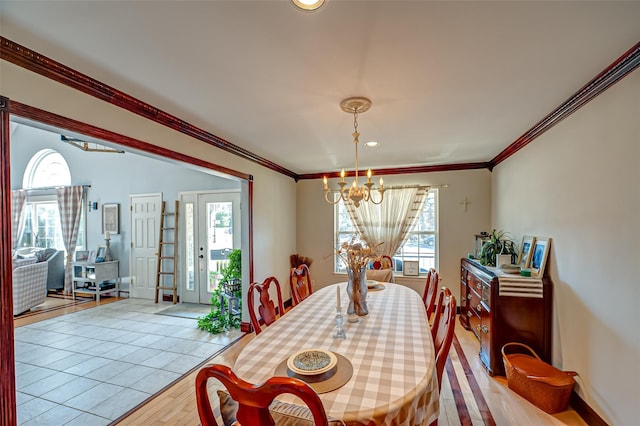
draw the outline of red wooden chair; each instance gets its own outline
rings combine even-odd
[[[372,269],[380,270],[381,269],[393,269],[393,260],[390,256],[386,255],[382,255],[376,260],[371,265]]]
[[[439,304],[436,311],[436,315],[439,321],[435,322],[435,316],[433,327],[436,330],[434,340],[434,345],[436,354],[435,358],[436,362],[437,375],[439,387],[441,386],[442,376],[454,335],[456,310],[457,305],[454,297],[449,289],[445,287],[441,292],[439,298],[443,303]],[[437,314],[441,311],[441,315]]]
[[[268,277],[262,284],[258,283],[252,283],[249,288],[248,293],[248,309],[251,322],[257,336],[262,331],[261,324],[268,326],[276,321],[277,317],[285,314],[280,285],[278,281],[275,277]],[[277,311],[274,303],[270,298],[269,290],[272,283],[274,284],[277,293],[278,311]],[[258,311],[260,318],[258,319],[255,310],[254,296],[255,292],[259,292],[259,302]]]
[[[293,306],[295,306],[312,294],[313,292],[310,274],[308,266],[303,264],[296,268],[292,268],[290,272],[290,286]]]
[[[439,276],[434,268],[430,268],[430,269],[427,275],[424,293],[423,294],[423,300],[427,313],[427,317],[429,321],[435,310],[438,285],[439,280]]]
[[[268,408],[276,396],[283,393],[290,393],[301,399],[310,409],[315,425],[328,425],[327,417],[321,401],[317,393],[306,383],[298,379],[286,377],[272,377],[258,387],[239,378],[228,366],[216,364],[206,366],[199,371],[196,377],[196,401],[199,416],[202,426],[217,426],[207,389],[207,382],[209,378],[215,378],[223,384],[231,396],[239,405],[236,418],[241,425],[275,425]]]

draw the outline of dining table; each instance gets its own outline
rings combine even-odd
[[[319,394],[327,415],[348,425],[428,425],[439,416],[439,391],[435,361],[435,352],[425,308],[420,295],[412,289],[394,283],[380,283],[367,294],[368,315],[357,317],[358,322],[348,322],[346,312],[349,300],[346,290],[348,283],[344,282],[320,288],[256,336],[240,353],[233,368],[237,375],[248,382],[259,384],[276,375],[276,370],[290,357],[304,349],[321,349],[340,355],[350,362],[353,372],[349,380],[337,389]],[[345,335],[344,339],[333,338],[336,333],[336,308],[338,297],[342,308]],[[278,401],[304,404],[291,394],[278,395]]]

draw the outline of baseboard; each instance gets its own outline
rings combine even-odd
[[[588,425],[593,426],[610,426],[579,396],[574,390],[571,394],[569,404]]]

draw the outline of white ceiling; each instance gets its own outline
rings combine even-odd
[[[367,96],[373,101],[372,109],[359,117],[361,141],[376,139],[382,144],[378,149],[360,148],[360,168],[400,167],[488,161],[640,40],[640,2],[592,1],[361,1],[331,0],[315,14],[297,11],[288,0],[256,1],[12,1],[0,0],[1,35],[189,122],[296,173],[314,173],[353,168],[353,117],[339,109],[341,99],[351,96]]]

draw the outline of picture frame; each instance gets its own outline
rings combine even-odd
[[[102,209],[102,234],[108,232],[111,234],[119,234],[119,203],[110,203],[108,204],[103,204]]]
[[[96,261],[100,261],[100,262],[104,261],[104,257],[106,253],[106,246],[98,246],[96,253]]]
[[[406,276],[418,276],[419,274],[419,262],[417,261],[404,261],[403,268],[403,275]]]
[[[517,264],[522,268],[528,268],[530,264],[531,257],[535,243],[536,239],[534,236],[523,236],[521,245],[520,246],[518,254],[518,259]]]
[[[546,263],[550,248],[551,238],[543,237],[536,237],[531,256],[530,263],[531,272],[534,277],[542,278],[544,274],[545,268]]]
[[[84,262],[88,261],[89,253],[89,251],[85,250],[78,250],[76,251],[75,252],[75,261],[78,262]]]
[[[87,262],[88,263],[90,264],[95,263],[97,256],[97,254],[95,250],[90,250],[88,255]]]

